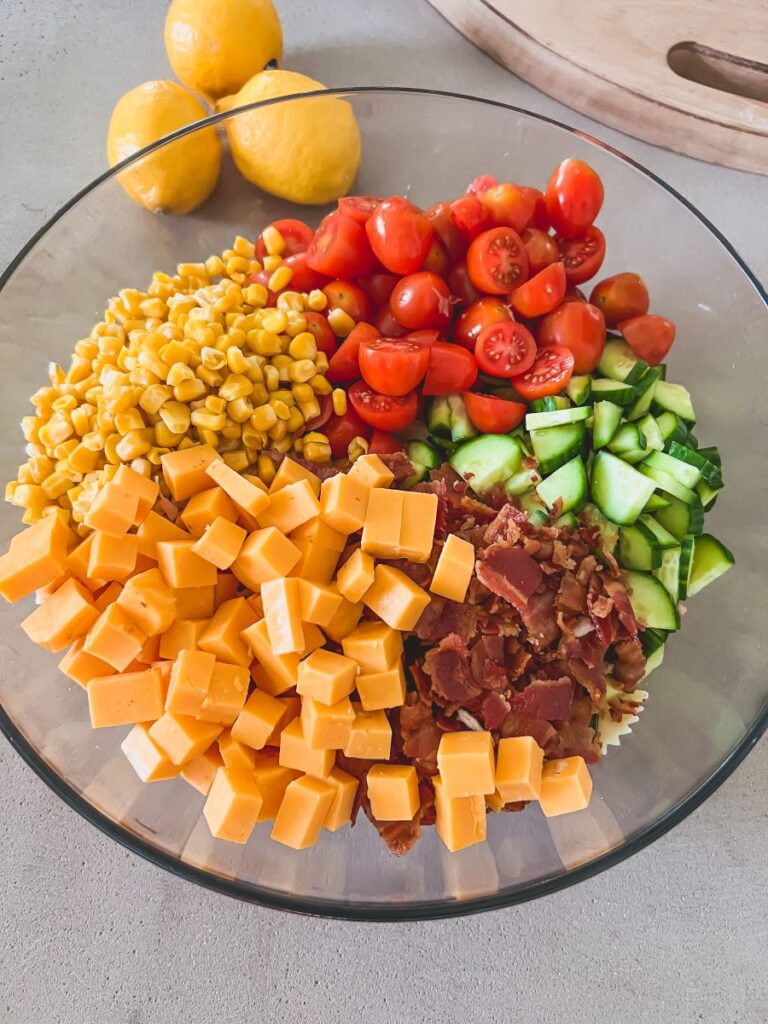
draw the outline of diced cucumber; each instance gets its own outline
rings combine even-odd
[[[693,535],[686,535],[681,544],[679,568],[679,600],[683,601],[687,598],[690,582],[690,578],[695,539]]]
[[[646,504],[645,509],[646,512],[654,512],[659,509],[668,508],[672,500],[657,493],[653,493]]]
[[[681,542],[687,534],[699,534],[703,531],[704,517],[702,508],[698,505],[689,505],[674,497],[670,497],[668,507],[655,510],[654,515],[663,527]]]
[[[679,599],[679,585],[681,550],[680,546],[663,550],[660,568],[654,569],[653,574],[665,586],[675,604]]]
[[[548,508],[552,509],[557,501],[561,500],[561,514],[578,508],[586,501],[588,490],[588,483],[586,470],[581,457],[577,456],[544,479],[536,488],[539,497],[544,501]]]
[[[531,402],[531,408],[533,412],[541,413],[542,412],[549,412],[566,409],[570,407],[570,400],[565,396],[558,395],[554,396],[547,396],[541,399],[537,399]]]
[[[517,440],[506,435],[484,435],[462,444],[452,455],[448,463],[461,476],[478,495],[485,494],[495,486],[505,484],[508,479],[518,472],[521,466],[523,455],[521,447]]]
[[[648,414],[637,421],[637,427],[645,434],[647,448],[653,450],[662,451],[664,447],[664,442],[656,420],[652,415]]]
[[[696,450],[700,447],[697,439],[693,433],[689,431],[684,443],[691,449]]]
[[[591,476],[591,489],[593,501],[607,518],[613,522],[622,525],[632,525],[643,510],[655,487],[655,483],[645,477],[621,459],[601,449],[596,455]]]
[[[575,407],[547,412],[530,413],[526,415],[525,426],[527,430],[548,428],[588,420],[591,411],[587,406]]]
[[[434,397],[429,407],[427,414],[427,426],[430,433],[437,437],[450,437],[451,429],[451,414],[447,396]]]
[[[621,453],[621,458],[625,461],[633,465],[642,461],[646,458],[648,451],[647,447],[642,449],[632,449],[629,451]]]
[[[603,400],[608,400],[623,407],[628,406],[634,401],[635,390],[632,385],[609,379],[600,378],[593,381],[589,400],[593,403]]]
[[[652,672],[662,664],[664,657],[665,648],[663,644],[656,648],[651,654],[646,657],[646,662],[645,671],[642,678],[644,680]]]
[[[645,629],[640,635],[640,641],[647,659],[657,650],[663,647],[666,641],[668,635],[665,631],[651,628],[652,629]]]
[[[722,575],[735,564],[734,556],[724,545],[710,534],[702,534],[695,539],[688,589],[688,596],[692,597],[716,579]]]
[[[608,444],[618,429],[622,416],[622,407],[612,402],[606,401],[598,401],[593,407],[593,449],[598,450]]]
[[[659,546],[663,550],[673,548],[679,545],[678,539],[667,530],[651,515],[642,515],[637,522],[641,523],[652,532]]]
[[[719,469],[722,469],[722,461],[719,450],[716,446],[710,446],[708,447],[703,447],[698,449],[698,454]]]
[[[611,339],[606,342],[598,367],[599,371],[605,376],[615,381],[624,382],[630,385],[637,384],[648,369],[648,364],[638,358],[628,344],[622,339]]]
[[[579,516],[580,520],[594,527],[600,532],[604,547],[612,553],[616,550],[619,538],[619,529],[605,517],[597,506],[587,502],[581,510]]]
[[[627,419],[632,420],[639,419],[648,413],[652,403],[656,383],[662,376],[656,368],[650,368],[635,386],[635,399],[627,412]]]
[[[421,440],[414,440],[407,443],[406,452],[409,460],[415,471],[413,475],[404,481],[404,486],[409,488],[426,478],[430,469],[438,468],[443,460],[435,448]]]
[[[647,628],[674,630],[679,629],[679,615],[675,604],[665,587],[655,576],[637,571],[626,572],[630,600],[634,613],[639,622]]]
[[[552,525],[557,528],[568,527],[573,527],[578,525],[578,521],[572,512],[567,512],[554,521],[553,521]]]
[[[655,418],[663,440],[666,447],[674,441],[684,444],[688,436],[688,431],[682,420],[674,412],[662,412]]]
[[[703,453],[703,449],[695,450],[674,441],[669,446],[669,457],[677,459],[697,469],[701,478],[713,488],[720,489],[723,485],[720,464],[710,461]],[[681,482],[686,483],[684,479],[680,476]]]
[[[633,526],[625,526],[621,528],[619,537],[618,556],[619,561],[623,568],[650,571],[656,569],[662,564],[662,550],[651,530],[643,524],[641,518]]]
[[[647,447],[645,435],[636,424],[625,423],[618,430],[608,446],[611,451],[615,453],[620,453],[638,450],[646,451]]]
[[[638,471],[655,482],[657,488],[669,494],[690,505],[700,505],[700,501],[696,492],[680,483],[669,474],[652,466],[648,466],[647,461],[638,466]]]
[[[566,392],[576,406],[580,406],[587,402],[591,391],[592,379],[591,374],[572,376],[566,387]]]
[[[654,451],[645,460],[647,465],[662,471],[668,474],[685,487],[693,489],[701,478],[701,472],[696,466],[683,461],[664,452]]]
[[[452,442],[459,443],[468,439],[476,436],[478,432],[473,425],[466,411],[462,397],[459,395],[450,395],[448,398],[448,404],[450,411],[450,430]]]
[[[535,492],[529,489],[528,491],[520,495],[518,499],[521,508],[528,514],[529,520],[534,526],[541,526],[549,523],[549,516]]]
[[[703,509],[706,511],[710,510],[714,505],[720,492],[723,488],[722,487],[712,488],[706,481],[702,480],[696,487],[696,491],[701,501]]]
[[[542,429],[533,429],[530,433],[530,441],[541,471],[546,476],[582,452],[585,430],[584,424],[578,422]]]
[[[687,423],[695,423],[696,419],[689,391],[683,386],[658,379],[654,392],[652,405],[663,411],[669,411],[674,413]]]
[[[504,488],[507,494],[512,497],[516,497],[522,495],[536,485],[541,482],[542,478],[541,474],[535,469],[529,468],[522,468],[516,473],[504,481]]]

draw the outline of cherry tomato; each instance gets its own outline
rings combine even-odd
[[[549,313],[561,304],[566,288],[566,276],[562,262],[552,264],[539,272],[518,288],[512,292],[509,298],[514,311],[523,317],[529,319]]]
[[[510,227],[520,234],[530,224],[533,218],[535,209],[535,199],[525,193],[515,184],[506,182],[491,188],[481,195],[481,202],[490,215],[494,225]]]
[[[448,283],[450,288],[451,294],[458,305],[465,306],[476,301],[480,298],[480,293],[474,286],[469,277],[465,263],[459,263],[452,268],[448,277]]]
[[[328,300],[328,309],[341,308],[356,322],[369,320],[371,311],[371,304],[368,297],[361,287],[351,282],[337,279],[326,285],[323,290]]]
[[[496,179],[490,175],[480,175],[472,180],[466,190],[466,194],[480,197],[491,188],[495,187],[498,183]]]
[[[490,325],[482,330],[476,341],[474,354],[480,370],[495,377],[508,378],[526,372],[536,359],[536,343],[530,331],[523,325],[510,320]]]
[[[390,296],[389,305],[393,316],[398,322],[411,329],[426,328],[439,328],[450,322],[452,310],[450,292],[448,286],[443,279],[428,271],[422,271],[401,278]]]
[[[450,201],[439,202],[428,208],[426,215],[432,224],[435,234],[439,237],[453,261],[461,260],[465,255],[468,243],[453,222],[450,213]]]
[[[539,350],[536,360],[527,372],[512,379],[511,383],[518,394],[527,401],[531,401],[559,393],[566,385],[574,372],[574,357],[570,349],[557,345],[552,345]]]
[[[528,258],[520,236],[512,228],[500,227],[483,232],[471,243],[467,256],[467,267],[470,279],[478,290],[494,294],[502,294],[512,290],[524,282],[528,274]]]
[[[267,300],[266,305],[270,306],[274,306],[276,296],[269,288],[269,281],[271,274],[266,271],[262,270],[251,274],[248,279],[249,283],[258,283],[263,285],[267,292]]]
[[[348,397],[355,412],[367,423],[376,429],[390,432],[401,430],[408,426],[415,420],[418,410],[418,400],[415,390],[404,396],[391,396],[382,394],[372,389],[364,381],[358,381],[348,390]]]
[[[361,342],[359,353],[359,364],[362,377],[371,388],[385,395],[399,397],[407,394],[418,386],[426,374],[430,361],[430,346],[408,339],[379,338]]]
[[[528,186],[520,186],[520,190],[532,200],[534,204],[534,212],[532,222],[532,227],[542,231],[546,232],[550,229],[551,225],[548,214],[544,195],[539,189]]]
[[[590,302],[602,310],[609,328],[617,326],[621,321],[647,314],[650,303],[648,291],[642,279],[634,273],[625,272],[607,278],[595,285],[590,296]]]
[[[467,390],[473,386],[476,380],[478,371],[477,362],[471,353],[457,345],[438,341],[431,347],[429,366],[421,392],[426,396],[453,394]]]
[[[450,259],[447,250],[438,236],[434,234],[427,255],[421,267],[421,270],[430,272],[444,278],[447,274],[450,267]]]
[[[373,318],[373,322],[378,332],[378,336],[389,337],[404,337],[408,332],[408,328],[400,324],[394,317],[391,311],[388,302],[379,308],[374,314]]]
[[[328,280],[327,276],[319,273],[308,266],[306,253],[297,253],[284,260],[284,265],[291,269],[292,275],[288,288],[292,290],[307,293],[315,289],[322,289]]]
[[[269,226],[274,228],[282,235],[286,244],[284,250],[280,255],[284,258],[300,253],[306,252],[313,238],[313,230],[305,222],[295,219],[287,218],[273,221]],[[262,260],[267,253],[262,231],[255,244],[255,255],[258,260]]]
[[[473,195],[466,195],[450,203],[450,213],[451,221],[460,233],[467,239],[474,239],[483,231],[491,226],[492,221],[489,213],[478,198]]]
[[[307,311],[302,314],[306,322],[306,330],[314,335],[318,351],[324,352],[330,360],[337,350],[336,338],[326,318],[321,312]]]
[[[419,329],[410,331],[404,336],[407,340],[419,343],[428,347],[432,347],[439,338],[439,331],[435,329]]]
[[[566,290],[563,300],[563,304],[577,302],[587,302],[587,298],[584,292],[579,288],[575,286],[569,286]]]
[[[539,341],[542,346],[558,346],[567,348],[572,352],[574,359],[574,372],[578,374],[589,374],[597,367],[605,344],[606,334],[605,322],[602,312],[595,306],[585,302],[571,302],[562,306],[542,319],[539,329]]]
[[[327,378],[333,383],[341,383],[353,381],[360,377],[359,360],[359,349],[362,341],[377,338],[381,335],[377,328],[367,323],[361,322],[356,325],[329,360],[329,368],[326,374]]]
[[[351,218],[364,225],[373,212],[375,208],[381,200],[377,197],[365,195],[359,196],[349,196],[341,197],[338,201],[338,209],[340,213]]]
[[[477,300],[462,310],[454,324],[453,333],[454,342],[474,353],[476,339],[482,330],[489,325],[513,319],[509,307],[503,299],[492,297],[484,297]]]
[[[311,269],[331,277],[352,278],[366,275],[374,270],[374,258],[367,240],[365,229],[357,221],[338,212],[334,212],[325,217],[321,222],[307,251],[307,264]]]
[[[364,227],[375,255],[386,269],[400,275],[412,273],[419,269],[427,255],[433,234],[433,228],[426,215],[413,204],[401,197],[393,197],[380,202]]]
[[[527,408],[525,404],[506,400],[487,395],[481,395],[468,392],[463,395],[466,411],[471,421],[479,432],[489,434],[499,434],[508,432],[520,424],[526,414]]]
[[[597,228],[591,225],[581,236],[570,238],[558,238],[561,256],[564,264],[568,284],[581,284],[596,274],[604,260],[606,244],[604,234]]]
[[[676,331],[675,325],[670,321],[660,316],[654,315],[641,315],[622,321],[618,326],[626,341],[638,357],[644,360],[651,365],[656,365],[663,361],[675,339]]]
[[[348,408],[346,413],[342,416],[332,416],[327,423],[324,430],[330,444],[333,458],[346,458],[348,454],[348,446],[353,439],[358,436],[368,439],[371,432],[369,424],[363,421],[352,408]]]
[[[565,237],[571,237],[582,234],[594,221],[601,208],[604,196],[604,190],[600,177],[589,165],[577,159],[570,158],[563,161],[553,172],[546,189],[545,196],[546,207],[549,219],[556,232]]]
[[[394,435],[385,431],[373,429],[368,446],[368,454],[391,454],[405,450],[401,441]]]
[[[546,232],[536,228],[527,228],[521,236],[529,261],[529,274],[535,274],[560,259],[560,250],[556,240]]]
[[[359,278],[357,282],[370,299],[375,310],[387,303],[393,289],[399,278],[395,275],[387,273],[375,273],[365,277]]]

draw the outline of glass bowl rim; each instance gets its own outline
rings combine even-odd
[[[128,850],[179,877],[213,891],[273,909],[343,920],[381,922],[429,920],[462,916],[490,910],[497,910],[549,895],[597,875],[645,848],[691,814],[733,773],[768,727],[768,697],[746,732],[705,778],[665,813],[638,830],[613,849],[580,866],[538,879],[514,890],[503,890],[491,895],[458,900],[444,899],[392,904],[363,901],[348,904],[313,896],[296,896],[221,876],[184,862],[133,833],[95,807],[48,764],[18,728],[0,703],[0,730],[23,760],[70,808]],[[582,138],[645,175],[698,218],[735,261],[768,310],[768,293],[732,244],[710,220],[670,184],[638,161],[607,143],[551,117],[502,101],[442,90],[388,86],[361,86],[318,90],[272,98],[217,113],[183,127],[139,151],[100,174],[63,204],[29,239],[0,275],[0,294],[24,259],[47,233],[68,212],[105,181],[118,175],[122,170],[170,142],[247,111],[307,98],[375,95],[428,96],[479,103],[529,117]]]

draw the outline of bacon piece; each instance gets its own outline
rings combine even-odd
[[[529,683],[522,691],[514,693],[511,699],[511,709],[520,714],[530,717],[543,719],[548,721],[568,719],[571,707],[573,694],[573,682],[567,675],[556,679],[536,679]]]
[[[468,651],[465,643],[455,634],[451,634],[441,640],[438,646],[429,651],[424,660],[423,670],[431,677],[433,693],[446,701],[464,704],[478,696],[481,690],[468,671]]]
[[[536,561],[519,548],[497,544],[491,544],[478,562],[476,570],[478,578],[492,592],[508,601],[521,612],[526,608],[530,598],[541,582],[542,572]]]
[[[489,692],[483,699],[481,704],[480,713],[483,719],[485,729],[490,730],[495,730],[499,728],[506,717],[510,710],[510,704],[506,699],[496,692]]]

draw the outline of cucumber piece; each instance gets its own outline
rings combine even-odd
[[[696,491],[701,501],[703,509],[707,511],[713,507],[717,499],[718,495],[723,488],[722,487],[712,488],[706,481],[702,480],[696,487]]]
[[[718,448],[714,446],[699,448],[697,453],[719,469],[722,469],[722,460]]]
[[[606,342],[598,367],[599,371],[605,376],[615,381],[624,382],[630,385],[638,383],[648,369],[648,364],[637,357],[633,351],[623,339],[611,339]]]
[[[654,570],[653,574],[665,587],[675,603],[680,599],[679,588],[681,546],[677,546],[663,551],[660,567]]]
[[[689,589],[695,538],[693,535],[686,535],[681,543],[678,580],[679,588],[679,600],[683,601],[687,598]]]
[[[720,464],[710,461],[703,453],[703,449],[695,450],[674,441],[669,446],[669,456],[697,469],[701,479],[708,483],[710,487],[720,489],[723,485]],[[686,482],[681,476],[681,482]]]
[[[642,677],[643,681],[652,672],[662,664],[664,657],[665,648],[663,644],[646,657],[646,662],[645,671]]]
[[[663,412],[656,417],[657,424],[666,447],[674,441],[684,444],[687,440],[688,434],[687,428],[681,419],[674,412]]]
[[[655,489],[655,484],[621,459],[605,451],[599,451],[595,457],[591,478],[591,491],[593,501],[604,515],[613,522],[622,525],[632,525],[644,509],[646,503]]]
[[[575,405],[580,406],[587,402],[591,391],[592,381],[591,374],[572,376],[566,387],[566,392]]]
[[[429,470],[438,468],[443,460],[434,447],[421,440],[414,440],[406,443],[406,452],[409,460],[415,471],[413,475],[405,479],[403,483],[406,488],[410,488],[427,477]]]
[[[650,368],[635,386],[635,399],[627,412],[627,419],[632,420],[639,419],[647,414],[651,406],[656,384],[661,377],[660,372],[655,368]]]
[[[461,445],[450,457],[449,464],[469,485],[478,495],[482,495],[498,485],[502,485],[520,469],[523,456],[521,447],[517,440],[506,435],[483,435]]]
[[[551,511],[558,499],[561,499],[561,514],[579,508],[586,501],[588,490],[588,483],[586,470],[581,457],[577,456],[547,477],[536,487],[536,492]]]
[[[622,406],[629,406],[634,400],[635,391],[632,385],[609,379],[594,379],[590,395],[590,401],[594,403],[601,400],[607,400]]]
[[[607,447],[614,453],[621,453],[639,450],[646,452],[647,447],[645,435],[636,424],[625,423],[617,432]]]
[[[667,637],[666,631],[651,628],[643,631],[640,635],[640,641],[647,659],[657,650],[664,647]]]
[[[620,453],[623,460],[633,465],[642,461],[648,456],[648,451],[647,447],[642,449],[633,449],[627,452]]]
[[[682,485],[692,490],[701,478],[701,472],[697,467],[664,452],[652,451],[645,460],[647,465],[664,472],[671,476]]]
[[[478,432],[471,422],[465,408],[463,400],[460,395],[451,395],[447,397],[450,413],[450,429],[451,439],[455,444],[477,436]]]
[[[678,546],[679,540],[667,530],[651,515],[641,515],[638,521],[640,523],[652,532],[661,550],[673,548]]]
[[[654,391],[652,406],[664,411],[669,411],[674,413],[687,423],[695,423],[696,419],[689,391],[683,386],[658,379]]]
[[[566,527],[574,527],[578,525],[578,521],[572,512],[567,512],[561,516],[552,523],[552,526],[559,528]]]
[[[533,490],[529,489],[528,491],[520,495],[518,499],[520,507],[528,514],[529,520],[534,526],[539,526],[549,524],[549,516],[538,497]]]
[[[542,481],[542,476],[536,469],[528,468],[523,468],[504,481],[504,489],[509,496],[513,497],[517,497],[523,494]]]
[[[645,436],[647,448],[658,451],[662,451],[664,447],[664,442],[656,420],[652,415],[648,414],[637,421],[637,426]]]
[[[539,413],[566,409],[570,407],[570,402],[567,397],[560,395],[548,396],[544,398],[535,400],[530,403],[532,411]]]
[[[639,520],[632,526],[625,526],[621,528],[619,536],[618,559],[623,568],[649,571],[659,568],[662,562],[662,550],[651,530]]]
[[[611,440],[618,429],[622,416],[622,407],[612,402],[606,401],[598,401],[593,407],[593,433],[592,446],[595,451],[606,446]]]
[[[690,449],[696,450],[700,447],[697,439],[693,433],[689,431],[685,443]]]
[[[688,596],[692,597],[716,579],[722,575],[735,564],[734,556],[724,545],[710,534],[702,534],[695,538],[691,568],[688,587]]]
[[[533,429],[530,433],[531,444],[542,474],[547,475],[553,472],[577,455],[582,452],[585,433],[584,424],[578,422],[542,429]]]
[[[675,604],[663,584],[653,575],[636,571],[628,571],[626,575],[630,601],[636,618],[644,627],[676,631],[679,627],[679,615]]]
[[[687,504],[674,497],[670,497],[668,507],[656,510],[654,514],[656,518],[666,530],[681,542],[687,534],[699,534],[703,531],[704,517],[703,510],[700,506]]]
[[[437,437],[450,437],[451,427],[451,414],[447,396],[440,396],[433,399],[427,412],[426,422],[429,433]]]
[[[527,430],[550,428],[567,424],[585,421],[589,418],[591,411],[588,407],[574,407],[546,412],[527,413],[525,420],[525,426]]]
[[[664,471],[647,465],[647,461],[638,466],[638,471],[655,482],[656,488],[669,494],[690,505],[700,505],[700,501],[696,492],[682,484]]]
[[[672,500],[657,493],[653,493],[646,504],[645,509],[646,512],[654,512],[659,509],[668,508]]]
[[[601,535],[604,547],[612,553],[616,550],[619,539],[619,529],[604,516],[597,506],[588,502],[582,509],[579,515],[581,521],[596,528]]]

